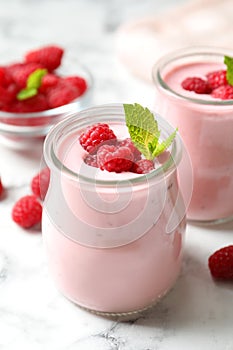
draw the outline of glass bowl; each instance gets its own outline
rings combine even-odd
[[[6,112],[0,110],[0,143],[13,148],[22,149],[27,148],[39,142],[43,141],[51,127],[66,117],[71,113],[77,112],[90,106],[92,100],[93,90],[93,79],[91,73],[84,65],[80,63],[73,57],[68,54],[65,54],[61,66],[55,72],[60,76],[79,76],[85,79],[87,84],[87,89],[83,94],[69,103],[58,107],[38,112],[16,113]],[[11,61],[6,64],[15,63]]]

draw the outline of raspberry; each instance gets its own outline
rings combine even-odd
[[[79,92],[77,88],[74,86],[70,84],[58,84],[57,86],[52,89],[48,92],[48,100],[49,108],[55,108],[69,103],[73,100],[79,96]]]
[[[208,82],[198,77],[188,77],[183,81],[181,85],[182,85],[183,89],[190,91],[193,91],[198,94],[207,94],[211,92],[211,89],[209,85],[208,86]]]
[[[154,165],[153,161],[145,159],[140,159],[142,160],[139,160],[135,163],[133,165],[131,171],[138,174],[144,174],[148,173],[154,169]]]
[[[42,169],[38,174],[34,176],[31,182],[31,187],[33,194],[42,200],[44,200],[45,197],[49,186],[50,178],[50,172],[49,168],[45,167],[47,168]]]
[[[4,188],[0,177],[0,197],[1,197],[4,191]]]
[[[27,79],[29,75],[37,69],[42,68],[44,68],[41,64],[37,63],[16,63],[18,64],[13,64],[9,66],[8,65],[8,70],[10,73],[15,83],[21,88],[22,88],[26,87]]]
[[[8,109],[9,112],[23,113],[36,112],[46,110],[48,109],[48,104],[45,96],[44,95],[39,93],[37,95],[27,99],[21,101],[17,101],[17,100],[13,103],[12,104]],[[28,122],[30,122],[29,119],[25,119],[25,125],[29,125]]]
[[[228,279],[233,280],[233,245],[231,245],[220,249],[211,255],[208,260],[208,263],[210,271],[213,277],[219,279]]]
[[[27,195],[18,200],[15,204],[12,210],[12,218],[15,223],[24,228],[29,228],[39,223],[40,223],[42,215],[42,206],[34,195]]]
[[[68,77],[64,78],[65,81],[70,83],[70,84],[74,86],[79,90],[79,94],[81,95],[85,92],[87,88],[87,84],[85,79],[81,77],[75,76],[70,76],[72,77]]]
[[[12,84],[8,86],[10,87],[4,87],[0,86],[0,106],[9,104],[14,100],[16,95],[17,89],[16,89],[14,84]]]
[[[233,99],[233,86],[229,85],[223,85],[225,86],[221,86],[213,90],[211,94],[212,97],[217,98],[224,100],[226,100]]]
[[[110,172],[114,172],[118,173],[126,171],[129,171],[132,166],[133,162],[133,155],[131,151],[128,147],[119,147],[112,145],[103,145],[98,149],[97,154],[97,161],[99,166],[101,170],[106,170]]]
[[[13,81],[12,77],[11,76],[6,68],[7,67],[0,67],[0,86],[5,87],[6,87],[12,83]]]
[[[39,89],[40,92],[45,93],[51,88],[53,88],[57,85],[59,81],[59,77],[51,73],[49,73],[42,77],[41,85]]]
[[[97,157],[96,153],[95,155],[88,154],[84,159],[84,162],[88,165],[93,167],[97,167],[98,169]]]
[[[63,54],[63,49],[57,46],[47,46],[39,49],[28,52],[25,56],[25,60],[27,63],[30,62],[40,63],[42,65],[50,71],[52,71],[59,67],[61,63],[61,61]]]
[[[134,162],[135,162],[140,159],[141,159],[141,153],[135,146],[130,138],[127,138],[119,142],[120,147],[121,146],[125,146],[129,148],[130,148],[130,149],[133,154],[134,158]]]
[[[217,71],[211,72],[206,75],[208,84],[212,88],[210,89],[214,89],[223,85],[225,85],[227,84],[226,71],[227,70],[221,70]]]
[[[111,140],[114,141],[116,140],[116,137],[113,131],[111,130],[107,124],[99,123],[89,127],[80,135],[79,140],[79,141],[81,145],[87,152],[92,153],[97,150],[97,147],[104,142],[106,143],[107,142]]]

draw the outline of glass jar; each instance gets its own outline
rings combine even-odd
[[[44,158],[51,171],[50,184],[44,204],[42,224],[43,239],[46,247],[51,273],[59,290],[69,299],[81,306],[98,314],[121,317],[125,316],[130,318],[156,303],[175,283],[181,267],[183,239],[185,228],[185,207],[178,186],[176,170],[182,155],[182,145],[178,134],[162,164],[157,161],[157,168],[149,174],[140,175],[128,172],[122,173],[107,172],[85,164],[82,157],[85,152],[79,144],[78,137],[87,126],[100,122],[108,123],[119,139],[128,136],[125,121],[123,104],[94,107],[78,113],[57,124],[46,137],[44,148]],[[174,130],[162,117],[157,116],[162,138],[166,137]]]
[[[182,80],[188,77],[205,75],[211,71],[227,68],[223,65],[224,55],[233,56],[233,52],[225,49],[195,47],[176,51],[162,58],[154,65],[152,74],[155,86],[155,111],[159,113],[174,126],[178,128],[191,159],[193,170],[193,190],[190,204],[187,211],[187,218],[192,221],[203,223],[217,223],[233,219],[233,202],[232,198],[233,192],[233,100],[224,100],[216,99],[207,94],[202,95],[182,89],[181,84]],[[183,180],[181,186],[185,186],[185,178],[187,174],[187,168],[183,167],[180,172]]]

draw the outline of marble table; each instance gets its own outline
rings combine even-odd
[[[169,293],[154,309],[132,322],[122,323],[95,316],[79,308],[64,298],[56,289],[49,275],[41,234],[31,230],[23,231],[11,221],[11,210],[14,203],[20,196],[28,194],[30,181],[33,175],[39,170],[42,146],[34,150],[26,152],[15,151],[0,145],[0,174],[7,189],[5,197],[0,203],[0,350],[129,350],[233,350],[233,283],[214,282],[209,273],[207,264],[208,256],[218,248],[233,243],[233,223],[209,227],[187,226],[186,240],[182,272],[175,286]],[[1,53],[6,57],[13,57],[15,52],[23,52],[27,49],[48,43],[57,43],[76,54],[92,71],[95,81],[95,93],[93,104],[116,102],[138,102],[152,108],[153,102],[153,87],[145,84],[130,75],[118,64],[114,51],[114,39],[115,29],[123,22],[153,11],[158,13],[166,8],[179,3],[176,1],[164,1],[162,5],[152,0],[140,2],[129,0],[103,0],[99,1],[53,0],[44,1],[14,0],[8,1],[0,0],[0,33]]]

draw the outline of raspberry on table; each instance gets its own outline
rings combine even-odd
[[[103,123],[99,123],[89,127],[80,135],[79,140],[79,141],[81,145],[88,153],[92,153],[96,151],[99,146],[103,143],[116,140],[116,136],[112,130],[110,128],[108,124]]]
[[[131,171],[138,174],[144,174],[148,173],[154,169],[154,165],[153,161],[145,159],[141,159],[134,163],[133,164]]]
[[[119,144],[121,146],[125,146],[129,148],[130,148],[130,149],[133,154],[134,158],[134,162],[135,162],[140,159],[141,159],[141,153],[136,147],[130,138],[126,138],[126,139],[120,141]]]
[[[233,280],[233,245],[232,245],[225,247],[218,250],[210,256],[208,260],[208,264],[211,274],[214,278],[219,279]]]
[[[84,158],[84,162],[88,165],[93,167],[97,167],[98,169],[97,156],[96,154],[91,155],[93,154],[89,154]]]
[[[211,88],[206,80],[201,79],[203,78],[195,77],[189,77],[184,80],[183,81],[181,84],[184,90],[192,91],[198,94],[208,94],[211,92]]]
[[[50,178],[50,169],[46,167],[47,168],[42,169],[38,174],[34,176],[31,182],[31,189],[34,195],[41,199],[42,200],[44,200],[45,197],[49,186]]]
[[[222,100],[228,100],[233,99],[233,86],[229,85],[223,85],[225,86],[221,86],[213,90],[211,94],[212,97],[221,99]]]
[[[50,45],[52,46],[48,46],[44,47],[28,52],[25,56],[25,60],[28,64],[30,62],[37,63],[43,65],[43,67],[49,69],[47,70],[52,71],[54,70],[60,66],[64,51],[61,47]]]
[[[24,228],[29,228],[41,222],[42,212],[42,207],[40,203],[34,195],[27,195],[18,200],[15,204],[12,210],[12,218],[15,223]]]
[[[114,145],[103,145],[98,149],[97,154],[97,161],[98,165],[101,170],[106,170],[110,172],[114,172],[118,173],[130,170],[132,166],[133,162],[133,155],[130,149],[131,148],[125,147],[127,146],[118,147]]]
[[[208,83],[212,90],[216,88],[227,84],[226,71],[227,70],[218,70],[220,71],[216,71],[210,72],[206,75]]]

